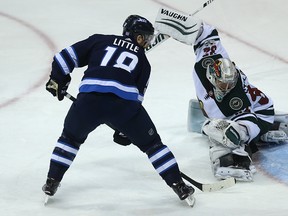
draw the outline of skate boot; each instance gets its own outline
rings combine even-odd
[[[173,183],[171,187],[181,200],[185,200],[188,204],[189,206],[193,207],[195,200],[193,194],[195,190],[193,190],[195,189],[191,186],[186,185],[182,180],[180,182],[174,183]]]
[[[59,182],[52,178],[47,178],[46,183],[42,188],[43,192],[48,195],[51,196],[53,196],[56,192],[59,186],[60,186],[60,182]]]

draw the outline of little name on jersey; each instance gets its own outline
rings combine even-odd
[[[130,50],[131,51],[135,52],[136,53],[138,52],[139,48],[139,46],[137,46],[132,43],[125,40],[119,39],[120,38],[115,38],[114,43],[113,41],[113,45],[120,46],[118,47],[123,47]]]

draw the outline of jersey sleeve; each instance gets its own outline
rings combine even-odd
[[[84,40],[78,42],[62,50],[58,53],[56,53],[53,59],[52,66],[51,76],[59,80],[64,77],[70,74],[74,69],[75,68],[86,66],[88,63],[88,56],[90,51],[95,44],[95,40],[94,38],[98,36],[97,35],[93,35],[88,38]],[[99,35],[98,35],[99,38],[101,36]]]
[[[251,147],[256,149],[255,144],[261,135],[268,132],[274,121],[274,111],[273,102],[271,98],[249,82],[247,76],[240,70],[240,78],[242,82],[242,88],[245,92],[248,99],[251,105],[241,112],[235,113],[231,118],[231,120],[236,121],[240,124],[245,125],[248,131],[249,137],[248,143]]]
[[[145,64],[143,64],[142,73],[141,72],[137,80],[137,87],[139,90],[139,97],[141,97],[141,101],[145,100],[144,99],[144,96],[149,83],[150,76],[151,70],[151,66],[146,57],[147,56],[144,56],[145,60]]]
[[[243,83],[243,88],[247,90],[246,94],[250,101],[251,105],[251,112],[255,113],[258,119],[260,119],[264,121],[265,122],[272,124],[274,121],[274,104],[271,98],[259,89],[249,82],[249,81],[246,75],[241,71],[240,75]]]
[[[194,50],[196,57],[196,62],[198,62],[204,58],[206,57],[210,57],[214,55],[220,55],[224,58],[229,58],[229,57],[226,51],[221,42],[218,32],[214,27],[209,25],[205,23],[203,23],[199,31],[200,31],[199,35],[195,42],[194,49]]]

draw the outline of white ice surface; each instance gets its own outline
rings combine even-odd
[[[57,0],[8,0],[0,0],[0,62],[1,68],[0,93],[0,216],[55,216],[96,216],[163,215],[167,216],[192,215],[197,216],[212,215],[217,216],[244,215],[281,216],[288,215],[288,187],[259,169],[253,183],[238,183],[233,187],[222,191],[210,193],[195,191],[196,203],[194,208],[189,208],[184,202],[180,202],[172,190],[166,186],[153,168],[146,156],[133,146],[123,147],[112,143],[112,131],[105,126],[101,126],[89,136],[70,169],[66,174],[57,193],[47,207],[43,206],[44,197],[41,188],[46,179],[51,152],[62,129],[63,120],[71,103],[68,99],[59,102],[44,89],[50,70],[50,65],[54,54],[64,48],[95,33],[121,34],[123,21],[129,14],[139,14],[153,21],[161,4],[183,11],[192,12],[203,4],[202,0],[187,1],[183,0],[120,0]],[[231,57],[242,70],[249,76],[249,80],[273,98],[276,110],[287,111],[288,74],[287,39],[287,12],[288,4],[286,0],[215,0],[215,2],[196,15],[205,21],[218,27],[224,44]],[[196,97],[191,73],[194,62],[193,49],[170,39],[156,49],[147,54],[152,66],[150,85],[145,96],[144,105],[152,118],[164,142],[173,152],[183,172],[199,181],[207,183],[216,181],[211,172],[206,140],[198,134],[188,133],[186,124],[189,99]],[[75,96],[83,69],[77,69],[72,74],[73,80],[68,91]],[[283,161],[282,167],[288,165]]]

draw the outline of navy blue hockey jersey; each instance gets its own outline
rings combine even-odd
[[[124,36],[94,34],[85,40],[78,42],[56,54],[53,59],[51,76],[61,80],[65,76],[71,73],[74,68],[87,66],[79,88],[79,92],[90,92],[113,93],[122,98],[127,100],[131,100],[141,102],[143,101],[145,91],[147,87],[150,75],[151,67],[147,59],[143,48],[139,47],[131,38]]]

